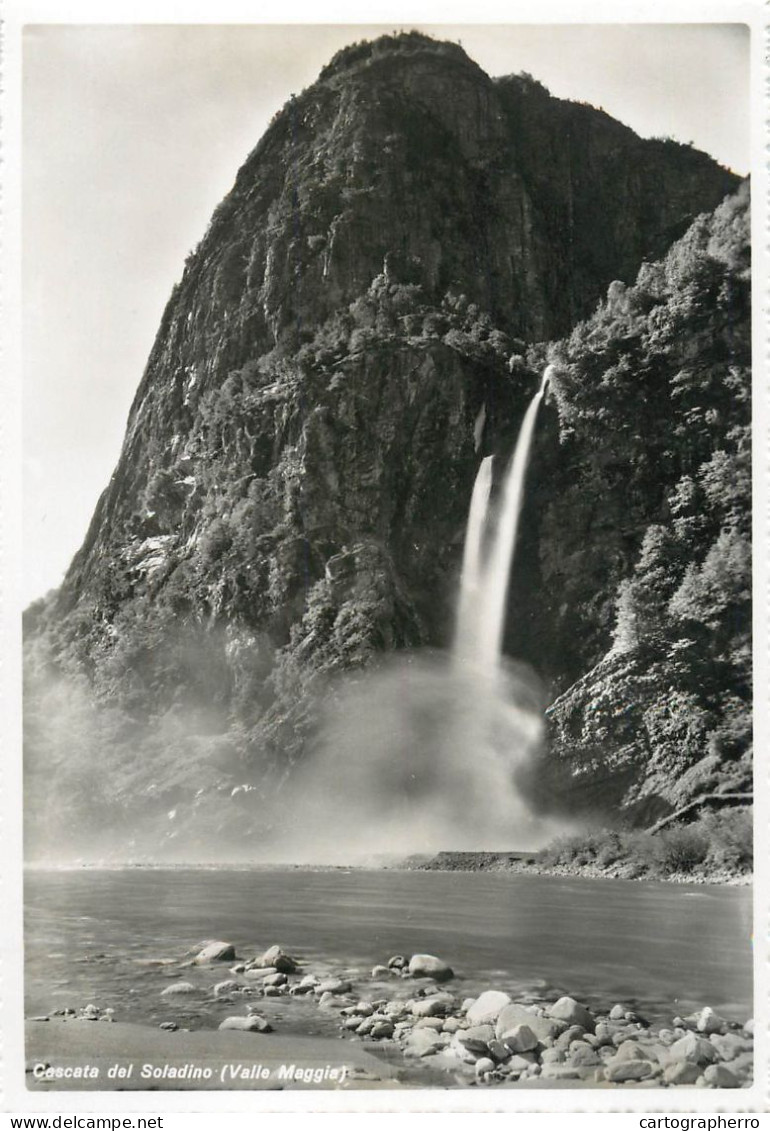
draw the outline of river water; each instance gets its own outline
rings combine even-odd
[[[162,960],[180,960],[205,939],[226,939],[247,959],[276,942],[316,971],[338,972],[368,981],[371,967],[397,953],[433,952],[449,962],[458,976],[452,986],[464,997],[494,986],[524,1000],[552,999],[565,992],[595,1007],[626,1001],[653,1021],[665,1021],[706,1004],[736,1021],[752,1016],[751,889],[745,888],[500,874],[283,869],[128,869],[116,870],[29,871],[26,878],[26,994],[28,1015],[91,1003],[115,1009],[117,1018],[157,1025],[171,1014],[189,1027],[212,1028],[233,1009],[212,999],[211,982],[229,974],[158,964]],[[290,1015],[304,1031],[336,1032],[336,1021],[298,999],[275,998],[264,1002]],[[209,997],[172,1004],[159,994],[171,978],[204,982]]]

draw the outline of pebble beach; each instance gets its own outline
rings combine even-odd
[[[31,1089],[328,1088],[425,1086],[466,1087],[741,1088],[752,1082],[753,1020],[726,1019],[705,1004],[697,1012],[653,1024],[621,1001],[591,1008],[567,994],[553,1000],[517,1000],[505,985],[492,986],[473,996],[463,996],[462,982],[444,959],[432,954],[388,955],[365,978],[333,963],[307,965],[277,945],[244,957],[226,940],[208,940],[179,959],[158,959],[158,995],[168,1016],[155,1028],[122,1022],[115,1012],[94,1001],[27,1020],[27,1084]],[[192,1003],[203,997],[227,1008],[216,1029],[195,1028]]]

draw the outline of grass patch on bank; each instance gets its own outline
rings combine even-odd
[[[709,875],[720,871],[743,876],[753,869],[753,811],[751,807],[705,813],[693,822],[671,824],[654,833],[642,830],[598,829],[559,838],[540,852],[538,862],[546,866],[591,867],[617,871],[628,877],[664,877],[674,875]]]

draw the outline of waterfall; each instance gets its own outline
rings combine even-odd
[[[530,769],[543,738],[542,687],[526,665],[505,662],[501,654],[508,584],[524,490],[525,477],[537,412],[548,380],[548,372],[526,412],[514,452],[496,499],[492,497],[493,457],[482,459],[473,489],[466,531],[454,646],[450,657],[425,650],[392,655],[375,668],[341,684],[325,705],[316,739],[315,754],[295,778],[290,818],[282,819],[274,858],[336,863],[370,860],[378,854],[435,852],[445,849],[476,851],[537,848],[565,828],[534,811],[521,787],[520,771]],[[474,438],[480,448],[486,415],[482,411],[476,418]]]
[[[463,664],[470,663],[492,676],[497,670],[502,649],[508,586],[514,555],[530,449],[538,411],[550,377],[550,367],[546,371],[540,388],[529,405],[521,425],[515,449],[506,473],[497,525],[485,559],[484,544],[489,522],[492,457],[486,457],[481,463],[473,489],[464,552],[454,650],[455,660]]]
[[[489,456],[483,459],[474,483],[465,540],[457,618],[456,649],[465,655],[478,653],[478,610],[482,595],[482,547],[487,518],[492,481],[492,471],[493,457]]]

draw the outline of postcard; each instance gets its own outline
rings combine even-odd
[[[759,5],[673,5],[627,21],[588,4],[470,13],[466,22],[434,19],[248,13],[245,5],[93,5],[10,4],[4,53],[4,339],[9,378],[3,436],[5,811],[4,1090],[5,1112],[484,1111],[759,1113],[767,1110],[767,779],[752,754],[767,736],[766,412],[762,21]]]

